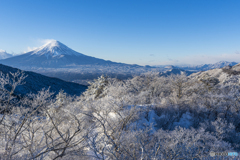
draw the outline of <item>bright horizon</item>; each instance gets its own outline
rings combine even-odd
[[[101,1],[95,0],[66,1],[60,0],[57,1],[51,0],[32,1],[28,0],[12,0],[10,1],[0,0],[0,50],[5,50],[9,53],[24,53],[41,46],[51,39],[59,41],[75,51],[91,56],[102,59],[131,64],[148,65],[170,65],[215,63],[219,61],[231,61],[240,62],[240,23],[239,19],[240,15],[240,1],[211,1],[173,0],[169,1],[145,0],[132,1],[126,0],[115,0],[117,1],[105,0]]]

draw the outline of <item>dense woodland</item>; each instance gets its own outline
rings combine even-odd
[[[237,75],[230,75],[235,81],[226,81],[222,83],[216,78],[207,76],[203,78],[189,77],[185,75],[173,75],[166,77],[162,77],[157,73],[148,72],[140,76],[136,76],[131,79],[123,80],[102,76],[95,80],[81,96],[77,97],[71,97],[61,90],[55,99],[48,89],[44,89],[37,94],[30,94],[24,98],[18,99],[13,95],[16,87],[24,84],[25,74],[18,72],[10,75],[1,74],[0,78],[1,96],[0,137],[0,159],[45,159],[104,159],[135,160],[160,159],[164,160],[175,159],[212,159],[209,155],[210,151],[219,152],[233,151],[240,152],[240,87]]]

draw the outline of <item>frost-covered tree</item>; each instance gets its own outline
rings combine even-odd
[[[0,81],[2,87],[1,93],[5,93],[0,97],[2,107],[0,129],[0,159],[143,159],[200,159],[209,158],[209,152],[240,151],[239,142],[240,144],[240,122],[239,95],[240,89],[239,85],[230,81],[223,83],[215,83],[209,87],[207,82],[192,78],[185,75],[173,75],[169,77],[160,77],[158,73],[146,73],[127,80],[112,79],[102,76],[93,82],[83,95],[77,98],[69,97],[64,91],[60,91],[54,99],[52,93],[44,89],[37,94],[30,94],[24,97],[14,99],[14,94],[11,95],[11,88],[6,86],[16,86],[23,83],[22,75],[18,74],[15,78],[16,85],[10,82],[7,76],[3,75]],[[9,103],[7,103],[10,95],[11,97]],[[239,79],[236,76],[231,78]]]
[[[96,98],[100,98],[104,96],[104,92],[106,85],[107,87],[108,82],[108,78],[105,76],[103,75],[97,79],[94,80],[94,82],[90,82],[90,85],[87,90],[84,94],[88,97],[93,97],[94,99]]]

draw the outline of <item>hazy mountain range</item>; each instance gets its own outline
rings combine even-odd
[[[229,62],[225,61],[221,61],[213,64],[209,64],[193,65],[175,65],[177,66],[171,65],[158,65],[154,66],[157,67],[162,68],[166,70],[173,69],[178,69],[176,68],[184,70],[197,72],[200,71],[206,71],[211,69],[222,68],[226,66],[233,66],[239,63],[235,62]]]
[[[186,67],[176,66],[178,67],[185,70],[189,70],[202,71],[210,70],[211,69],[222,68],[226,66],[233,66],[239,63],[233,62],[221,61],[213,64],[205,64],[193,66],[184,66]]]

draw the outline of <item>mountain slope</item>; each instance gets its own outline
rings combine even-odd
[[[18,95],[25,95],[29,93],[36,93],[44,88],[47,89],[50,87],[50,91],[55,93],[56,95],[61,89],[64,90],[67,94],[72,95],[76,95],[78,96],[87,89],[87,86],[81,85],[76,83],[68,82],[61,80],[57,78],[53,78],[41,75],[42,74],[33,73],[35,72],[24,71],[25,75],[27,75],[27,78],[23,81],[27,82],[23,85],[19,86],[18,85],[15,91],[15,94]],[[7,74],[11,73],[10,72],[14,73],[18,71],[19,69],[3,65],[0,64],[0,72],[1,72],[6,75]]]
[[[204,79],[209,79],[213,78],[218,80],[220,82],[218,83],[227,84],[235,84],[239,85],[240,73],[240,63],[232,67],[231,66],[227,66],[223,68],[219,68],[206,71],[202,71],[200,72],[194,73],[189,76],[190,78],[194,78],[199,80]]]
[[[106,60],[96,58],[79,53],[69,48],[65,45],[58,41],[53,40],[45,45],[37,49],[27,53],[9,58],[2,60],[0,60],[0,63],[11,66],[23,69],[36,68],[60,68],[73,67],[79,65],[86,65],[105,64],[103,65],[112,64],[119,64],[109,61],[104,61]]]

